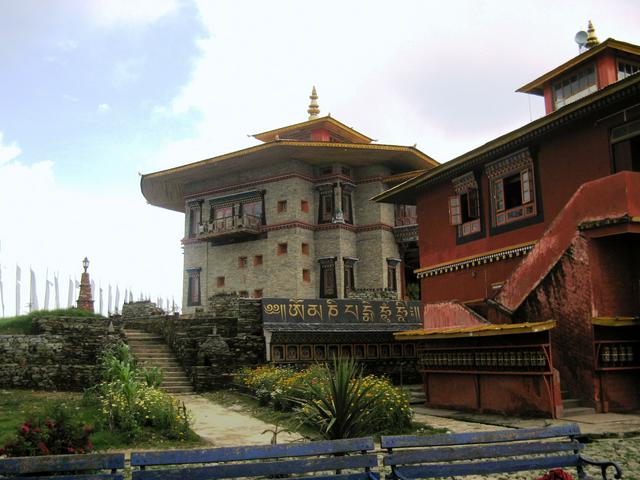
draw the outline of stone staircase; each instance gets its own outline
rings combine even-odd
[[[167,393],[180,394],[184,394],[193,393],[193,387],[184,370],[161,336],[145,332],[141,330],[124,329],[127,344],[140,366],[147,367],[157,367],[163,370],[164,374],[163,381],[160,388]]]
[[[580,399],[572,398],[566,398],[571,396],[567,391],[562,391],[561,393],[563,408],[563,414],[562,418],[573,417],[581,415],[589,415],[595,413],[595,409],[590,407],[584,407]]]
[[[408,385],[404,385],[403,388],[410,393],[410,399],[409,401],[411,405],[424,405],[426,401],[426,397],[424,393],[424,388],[422,384],[410,384]]]

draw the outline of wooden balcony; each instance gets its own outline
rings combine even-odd
[[[211,241],[215,243],[247,239],[261,234],[262,218],[260,217],[248,214],[236,215],[215,219],[200,225],[197,237],[200,240]]]
[[[417,242],[418,238],[417,216],[396,216],[395,225],[393,229],[396,242],[401,243]]]

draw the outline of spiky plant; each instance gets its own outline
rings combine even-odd
[[[367,412],[379,398],[380,393],[375,391],[363,381],[362,367],[353,360],[348,358],[334,359],[332,368],[326,365],[322,367],[322,381],[314,383],[306,382],[303,387],[306,392],[299,392],[291,400],[300,406],[300,412],[303,422],[319,427],[321,434],[327,439],[353,438],[364,435],[367,427],[363,419]]]

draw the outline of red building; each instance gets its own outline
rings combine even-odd
[[[640,46],[611,39],[598,43],[591,25],[585,51],[517,91],[544,96],[547,115],[403,183],[376,197],[378,201],[417,205],[420,266],[415,272],[420,280],[425,322],[424,330],[400,334],[396,337],[423,340],[423,366],[428,402],[433,405],[514,413],[532,413],[563,416],[563,404],[570,414],[577,404],[600,411],[627,411],[640,408],[640,90]]]

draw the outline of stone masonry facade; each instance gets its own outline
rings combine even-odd
[[[101,354],[108,346],[123,339],[121,325],[117,319],[112,320],[96,318],[73,317],[39,318],[36,322],[36,335],[0,335],[0,387],[9,388],[30,388],[42,390],[81,390],[95,383],[98,379],[98,361]]]
[[[320,284],[321,270],[320,259],[335,259],[336,298],[345,298],[345,261],[353,264],[355,289],[389,289],[388,259],[398,259],[399,253],[393,232],[394,206],[368,201],[372,196],[383,191],[386,186],[383,179],[392,172],[384,166],[348,167],[328,162],[331,173],[302,161],[290,160],[279,162],[264,169],[254,169],[229,178],[223,176],[211,177],[190,185],[186,195],[184,254],[183,312],[188,313],[207,309],[204,299],[221,294],[237,294],[243,297],[317,298],[322,296]],[[194,232],[213,217],[212,209],[216,202],[250,191],[258,191],[263,204],[264,220],[260,234],[222,244],[201,239]],[[319,223],[322,188],[333,188],[335,206],[342,207],[342,190],[351,192],[351,223],[333,222]],[[189,298],[189,278],[192,271],[198,272],[201,303],[195,305]],[[401,281],[399,268],[395,268],[395,299]],[[189,225],[195,219],[197,226]]]

